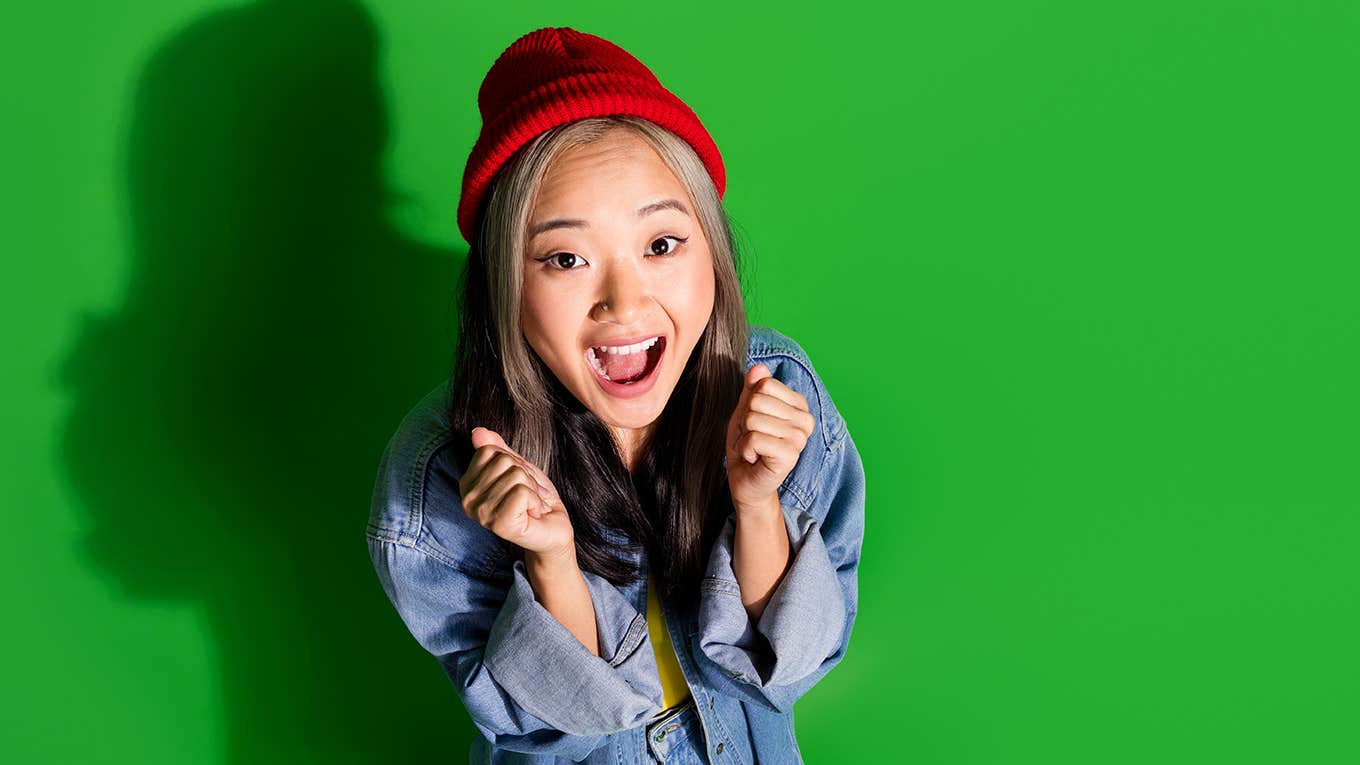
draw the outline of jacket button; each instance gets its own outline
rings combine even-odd
[[[721,741],[717,746],[715,750],[716,754],[721,754],[725,745]]]

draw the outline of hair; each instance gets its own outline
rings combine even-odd
[[[697,601],[698,586],[712,545],[733,507],[725,475],[725,439],[729,417],[739,397],[746,367],[748,325],[731,222],[706,167],[686,141],[650,121],[626,115],[580,119],[546,131],[521,148],[498,173],[479,212],[476,237],[460,280],[461,327],[450,385],[450,422],[463,466],[471,459],[470,431],[479,425],[499,432],[512,449],[547,472],[562,498],[574,530],[577,559],[581,568],[620,585],[647,575],[624,554],[645,546],[658,589],[686,607]],[[520,322],[524,256],[531,210],[547,170],[563,152],[598,140],[616,130],[631,130],[648,142],[686,189],[708,243],[716,275],[713,312],[649,438],[642,445],[630,475],[610,428],[566,389],[526,341]]]

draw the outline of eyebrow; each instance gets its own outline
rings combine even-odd
[[[533,225],[528,233],[531,239],[541,233],[558,228],[584,228],[589,226],[586,221],[578,219],[553,219]],[[640,219],[652,213],[665,209],[674,209],[688,216],[689,212],[683,203],[673,198],[669,198],[648,204],[637,210],[636,215]]]

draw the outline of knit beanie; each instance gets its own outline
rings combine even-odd
[[[478,216],[486,193],[498,170],[522,147],[550,128],[584,118],[620,114],[638,116],[669,130],[690,144],[706,167],[721,198],[725,190],[725,170],[719,149],[692,109],[661,84],[652,71],[624,49],[600,37],[565,27],[544,27],[521,36],[500,54],[484,78],[477,96],[483,125],[465,167],[456,220],[466,242],[473,244]]]

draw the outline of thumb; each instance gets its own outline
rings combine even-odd
[[[486,445],[493,445],[509,449],[502,437],[496,432],[484,427],[478,426],[471,431],[471,441],[474,448],[479,448]]]
[[[729,421],[729,442],[741,433],[736,423],[745,411],[754,386],[759,380],[773,375],[768,367],[762,363],[757,363],[746,371],[743,382],[743,387]]]
[[[748,389],[757,382],[763,378],[772,376],[771,370],[763,363],[757,363],[748,370],[745,377],[745,384]]]
[[[747,370],[743,383],[743,388],[736,408],[738,412],[743,410],[751,394],[754,385],[764,378],[772,376],[772,373],[766,365],[762,363],[757,363]]]

